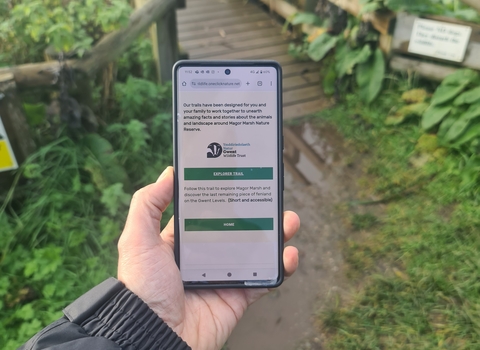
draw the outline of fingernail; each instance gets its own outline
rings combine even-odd
[[[159,182],[160,181],[167,176],[168,170],[168,166],[161,174],[157,180],[156,182]]]

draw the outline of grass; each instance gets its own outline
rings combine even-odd
[[[384,120],[391,107],[399,103],[398,93],[387,92],[369,108],[353,96],[348,96],[346,103],[318,115],[319,122],[327,121],[336,125],[358,152],[366,155],[365,178],[359,180],[364,198],[351,206],[352,228],[368,232],[368,239],[348,240],[344,246],[345,259],[349,266],[349,275],[363,280],[362,287],[351,303],[331,308],[322,313],[320,317],[328,337],[327,347],[333,349],[480,349],[480,206],[475,193],[478,183],[462,184],[461,155],[445,151],[426,154],[417,144],[422,134],[418,118],[400,126],[385,127]],[[368,214],[356,214],[355,207],[373,197],[386,204],[386,211],[379,217]]]

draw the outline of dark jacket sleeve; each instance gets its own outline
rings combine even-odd
[[[191,348],[138,297],[116,279],[110,278],[89,291],[83,295],[63,310],[65,316],[43,329],[22,346],[19,350],[38,350],[42,349],[55,350],[65,349],[74,350],[78,349],[97,350],[141,350],[145,349],[178,350],[186,350]]]

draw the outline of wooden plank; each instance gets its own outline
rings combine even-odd
[[[212,2],[208,2],[197,4],[197,2],[190,2],[189,0],[187,8],[181,12],[193,12],[204,13],[217,9],[232,8],[239,9],[246,6],[247,5],[241,2],[226,3],[218,2],[219,3]]]
[[[187,8],[200,7],[202,7],[207,5],[211,5],[222,6],[220,5],[228,6],[232,6],[245,3],[244,0],[188,0],[188,4]]]
[[[406,54],[417,57],[427,57],[424,56],[412,54],[408,52],[408,48],[415,19],[420,18],[417,16],[411,15],[404,13],[400,13],[397,17],[397,21],[392,41],[392,52]],[[480,26],[477,26],[456,20],[454,23],[472,26],[472,33],[463,62],[459,64],[454,62],[437,59],[433,57],[428,57],[429,59],[441,62],[447,62],[451,64],[456,64],[475,69],[480,70]]]
[[[320,79],[320,77],[319,73],[314,72],[312,73],[308,73],[300,76],[296,76],[288,77],[283,79],[283,91],[286,92],[292,90],[297,89],[301,87],[311,86],[319,83]]]
[[[300,160],[300,152],[292,143],[288,142],[284,139],[283,149],[283,153],[285,157],[286,155],[287,157],[293,165],[296,165]],[[289,127],[291,126],[284,126],[284,129]]]
[[[329,103],[319,101],[322,91],[319,85],[320,79],[319,64],[311,61],[303,62],[297,60],[288,53],[288,42],[281,32],[281,27],[274,22],[268,15],[264,13],[266,20],[258,20],[259,16],[255,14],[251,22],[245,23],[246,19],[245,13],[257,13],[258,9],[253,5],[237,1],[223,3],[213,0],[189,0],[186,11],[179,11],[179,30],[180,42],[183,47],[189,51],[190,57],[198,59],[272,59],[277,61],[282,65],[284,93],[284,113],[285,119],[290,119],[317,111]]]
[[[274,60],[278,62],[284,67],[288,65],[294,64],[298,62],[297,60],[287,53],[283,54],[277,55],[275,55],[267,58],[273,60]]]
[[[323,92],[321,89],[319,84],[315,84],[315,85],[288,91],[284,91],[283,96],[283,102],[284,106],[286,106],[302,102],[318,99],[323,97]]]
[[[245,7],[234,8],[230,8],[216,7],[211,10],[204,13],[199,13],[195,11],[186,12],[177,11],[178,18],[178,22],[180,26],[185,24],[192,23],[196,23],[201,22],[207,20],[207,21],[218,18],[230,18],[235,16],[238,14],[242,16],[246,16],[254,14],[258,14],[260,10],[254,6],[243,6]]]
[[[211,57],[214,55],[219,55],[224,54],[235,51],[252,49],[263,48],[287,43],[283,37],[279,36],[274,37],[262,37],[255,39],[246,41],[236,42],[226,42],[222,45],[218,45],[189,50],[191,57],[199,58],[206,57]]]
[[[197,23],[205,20],[209,20],[219,18],[229,18],[234,17],[239,14],[243,16],[246,15],[251,15],[261,13],[257,7],[253,6],[244,6],[235,8],[227,7],[215,7],[210,10],[204,12],[194,11],[177,11],[179,22],[181,24],[193,23]]]
[[[203,30],[187,32],[180,31],[179,37],[181,41],[204,38],[209,37],[214,37],[219,35],[223,36],[227,36],[231,34],[245,31],[249,31],[261,28],[268,28],[275,27],[271,20],[265,20],[249,23],[235,23],[219,27],[213,27]],[[236,22],[233,18],[231,22]]]
[[[310,115],[319,111],[326,108],[330,107],[330,103],[323,100],[319,99],[317,100],[311,101],[288,106],[283,108],[283,120],[289,120],[305,116]]]
[[[284,134],[285,142],[291,144],[303,154],[304,154],[311,163],[318,169],[322,169],[324,165],[325,160],[320,157],[303,139],[288,128],[284,128]]]
[[[457,68],[450,66],[428,62],[422,61],[418,59],[404,57],[398,56],[394,56],[390,61],[390,67],[395,70],[400,71],[414,72],[423,77],[430,80],[437,81],[442,81],[447,75],[451,74],[457,70]]]
[[[292,175],[296,181],[304,184],[305,185],[310,185],[310,181],[297,169],[293,162],[293,161],[290,160],[288,156],[284,154],[283,159],[284,165],[287,171],[292,174]]]
[[[221,36],[220,33],[213,37],[188,40],[181,40],[181,46],[188,50],[193,49],[206,47],[216,45],[227,45],[230,43],[245,41],[260,37],[267,37],[272,38],[279,35],[278,34],[279,29],[275,27],[268,28],[263,28],[231,34],[226,34],[225,36]]]
[[[206,55],[202,57],[204,58],[211,57],[215,57],[215,59],[225,60],[228,59],[255,59],[268,58],[274,55],[279,54],[286,53],[288,49],[288,45],[283,43],[274,46],[268,47],[264,47],[255,49],[251,49],[241,50],[243,49],[236,50],[232,50],[226,54],[212,55]]]
[[[257,13],[257,14],[242,16],[240,14],[234,17],[218,17],[212,20],[206,20],[201,22],[187,23],[183,23],[181,27],[183,32],[194,31],[198,31],[207,30],[210,28],[221,27],[230,25],[233,23],[248,23],[262,21],[268,21],[270,20],[269,16],[263,13]]]
[[[313,72],[319,73],[321,67],[319,63],[317,62],[308,61],[306,62],[296,61],[296,63],[288,66],[282,67],[283,75],[284,77],[295,76],[300,76],[309,73],[315,73]]]

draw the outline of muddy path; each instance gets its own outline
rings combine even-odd
[[[285,133],[287,160],[285,178],[285,209],[295,210],[301,218],[302,226],[295,238],[289,243],[296,246],[300,252],[300,265],[298,271],[278,289],[250,307],[231,336],[227,343],[228,350],[265,350],[322,349],[322,337],[315,320],[315,314],[326,305],[335,299],[335,294],[343,295],[348,294],[349,285],[345,275],[343,258],[341,252],[341,243],[349,233],[343,219],[336,208],[341,204],[356,197],[356,181],[360,173],[357,161],[346,161],[351,158],[342,138],[332,126],[324,125],[317,128],[307,121],[293,127],[288,127]]]

